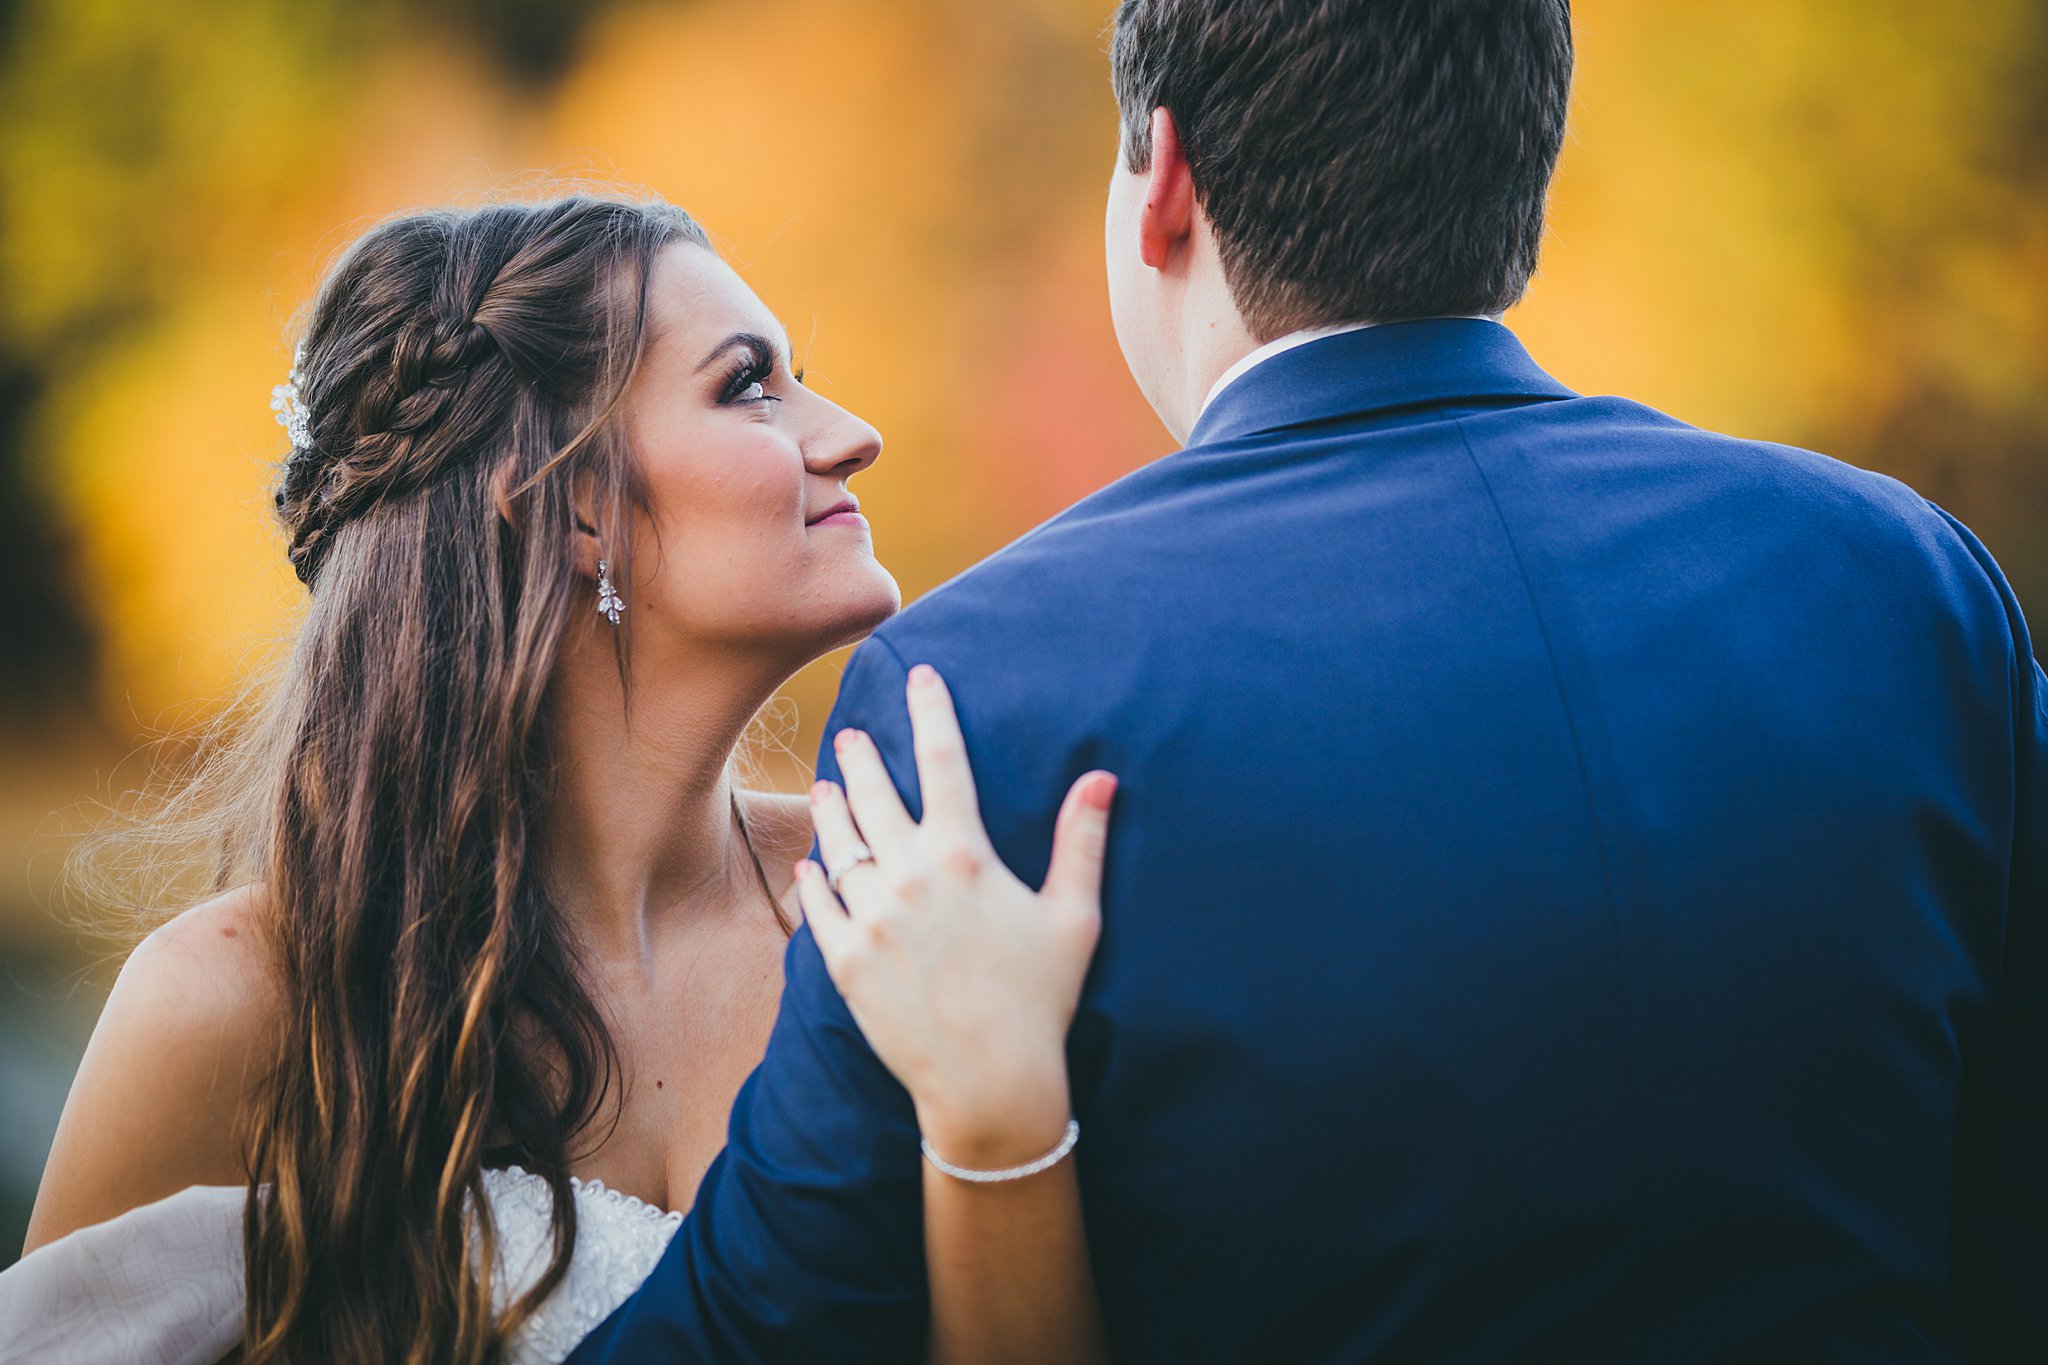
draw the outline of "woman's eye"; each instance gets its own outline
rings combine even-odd
[[[779,401],[778,396],[768,391],[767,384],[773,376],[772,363],[763,358],[756,358],[737,369],[728,381],[719,401],[726,404],[747,405]]]

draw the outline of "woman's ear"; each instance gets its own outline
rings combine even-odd
[[[571,558],[578,574],[593,581],[598,577],[598,564],[607,557],[597,529],[599,521],[596,511],[596,480],[589,471],[579,471],[571,477],[571,501],[575,524],[571,537]]]
[[[570,557],[577,574],[594,581],[598,578],[598,565],[607,557],[597,529],[595,478],[586,470],[572,475],[571,493],[574,528],[571,534]],[[494,471],[491,481],[491,495],[496,512],[505,525],[514,532],[522,531],[524,522],[515,496],[516,464],[507,458]]]
[[[490,491],[494,507],[499,517],[508,529],[516,532],[522,529],[522,522],[514,502],[514,482],[516,471],[514,460],[508,457],[501,460],[491,474]]]

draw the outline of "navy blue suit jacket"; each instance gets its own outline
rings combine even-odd
[[[1387,326],[1312,342],[1250,370],[1204,413],[1186,449],[1121,479],[903,612],[854,655],[830,726],[867,728],[915,802],[902,684],[909,665],[936,664],[956,693],[994,845],[1022,878],[1042,877],[1060,795],[1087,768],[1118,772],[1102,940],[1070,1042],[1088,1236],[1117,1358],[1143,1362],[2048,1360],[2048,686],[2001,571],[1971,533],[1901,484],[1804,451],[1706,433],[1626,400],[1576,396],[1540,371],[1504,327],[1459,319]],[[581,1361],[912,1361],[925,1329],[917,1135],[908,1099],[862,1041],[806,933],[796,936],[780,1020],[684,1227],[646,1286],[583,1347]]]

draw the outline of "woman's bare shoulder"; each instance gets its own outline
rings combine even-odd
[[[194,1184],[238,1184],[246,1178],[242,1151],[249,1102],[275,1062],[282,997],[260,890],[241,887],[183,912],[144,939],[124,965],[93,1033],[60,1120],[29,1227],[27,1249]]]
[[[268,921],[269,903],[259,887],[244,885],[185,910],[163,923],[134,949],[121,973],[115,990],[127,983],[133,991],[166,984],[190,985],[192,976],[201,975],[217,980],[221,989],[212,996],[228,1014],[241,1015],[265,998],[276,1000],[277,973]]]

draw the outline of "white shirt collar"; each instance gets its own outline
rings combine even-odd
[[[1301,329],[1282,336],[1261,345],[1238,360],[1222,373],[1209,390],[1197,414],[1197,420],[1227,387],[1262,363],[1297,347],[1317,340],[1367,329],[1378,324],[1368,323],[1355,323]],[[1498,321],[1492,317],[1476,317],[1475,320]]]
[[[1242,357],[1223,372],[1209,390],[1197,414],[1197,420],[1226,388],[1249,371],[1265,361],[1309,342],[1365,329],[1375,324],[1359,323],[1300,329],[1264,343]]]

